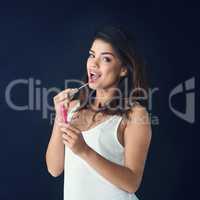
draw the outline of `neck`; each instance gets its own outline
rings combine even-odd
[[[94,106],[97,108],[101,106],[104,106],[107,102],[111,100],[114,95],[116,91],[116,88],[111,88],[107,89],[97,89],[96,91],[96,95],[94,103]]]

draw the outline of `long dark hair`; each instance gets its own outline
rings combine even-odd
[[[126,67],[128,72],[126,76],[121,78],[118,83],[118,89],[120,89],[122,95],[120,99],[114,98],[107,104],[99,108],[99,111],[105,114],[114,115],[123,115],[124,113],[126,117],[134,103],[140,102],[139,103],[147,108],[148,94],[148,89],[145,71],[145,67],[144,62],[141,56],[137,52],[133,36],[129,33],[119,26],[107,26],[102,28],[96,32],[91,43],[96,39],[100,39],[110,44],[116,53],[118,57],[121,61],[122,65]],[[86,90],[81,90],[78,97],[80,101],[80,106],[79,110],[86,108],[91,108],[90,102],[90,98],[95,98],[96,92],[88,87],[89,94],[93,93],[89,96]],[[87,72],[84,78],[83,77],[83,82],[87,83],[88,79]],[[126,84],[129,88],[124,88]],[[145,92],[145,98],[144,95],[144,90]]]

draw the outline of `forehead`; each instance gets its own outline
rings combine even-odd
[[[92,50],[96,52],[103,52],[105,51],[114,53],[114,51],[111,45],[112,44],[110,44],[107,42],[100,39],[96,39],[92,44],[91,49]]]

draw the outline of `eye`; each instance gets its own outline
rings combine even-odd
[[[90,53],[89,54],[88,58],[89,57],[90,58],[94,58],[94,55]]]
[[[103,60],[106,62],[110,62],[112,60],[108,57],[103,57]]]

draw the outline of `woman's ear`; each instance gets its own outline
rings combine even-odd
[[[122,67],[120,73],[120,77],[123,77],[127,75],[128,71],[126,67]]]

